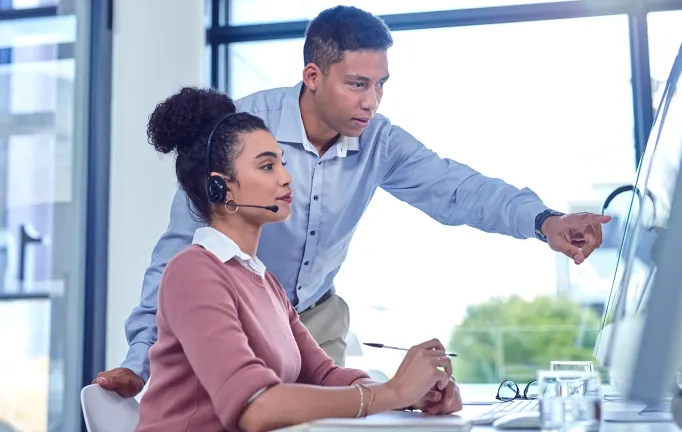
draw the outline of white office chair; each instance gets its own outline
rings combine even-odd
[[[112,391],[105,390],[96,384],[92,384],[85,387],[81,390],[81,401],[82,409],[86,426],[89,432],[133,432],[139,420],[139,404],[135,398],[125,398]]]
[[[18,430],[8,423],[3,420],[0,420],[0,432],[19,432]]]

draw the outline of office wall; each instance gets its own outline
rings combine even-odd
[[[184,85],[204,85],[205,55],[204,2],[195,0],[116,0],[114,4],[111,127],[111,160],[108,267],[106,368],[118,367],[128,351],[123,325],[133,307],[138,303],[142,279],[156,241],[166,228],[171,200],[176,188],[172,157],[168,156],[161,158],[147,142],[146,131],[147,120],[155,105]]]

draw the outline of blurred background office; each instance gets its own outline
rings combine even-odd
[[[325,0],[0,0],[0,420],[21,431],[74,431],[81,427],[79,390],[101,370],[118,366],[128,351],[122,324],[139,298],[143,274],[155,243],[167,226],[170,203],[176,187],[172,158],[160,159],[146,142],[146,120],[156,104],[183,85],[211,85],[238,98],[259,90],[296,84],[301,79],[303,34],[308,20],[338,1]],[[396,42],[389,52],[390,78],[379,111],[442,156],[464,162],[487,174],[536,191],[549,206],[563,211],[600,211],[605,198],[617,187],[631,184],[652,123],[660,92],[682,40],[682,0],[348,0],[339,4],[355,5],[386,19]],[[400,361],[401,352],[362,347],[361,341],[407,346],[435,336],[462,355],[453,362],[458,382],[469,385],[496,383],[507,378],[525,382],[552,359],[589,360],[611,284],[629,198],[625,195],[614,200],[607,210],[616,219],[606,227],[603,246],[584,264],[576,267],[538,241],[520,241],[464,228],[448,228],[379,190],[361,223],[335,286],[352,308],[347,366],[378,370],[391,377]],[[389,272],[408,262],[423,272]]]

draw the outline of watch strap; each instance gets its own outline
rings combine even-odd
[[[547,238],[542,232],[541,230],[544,223],[549,217],[556,216],[563,216],[566,214],[550,209],[546,209],[546,210],[537,215],[535,219],[535,229],[534,229],[536,237],[543,242],[547,242]]]

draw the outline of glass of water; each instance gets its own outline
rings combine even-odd
[[[602,420],[601,380],[598,372],[590,371],[566,370],[540,370],[538,374],[537,384],[540,414],[541,428],[543,432],[587,432],[598,431]]]

